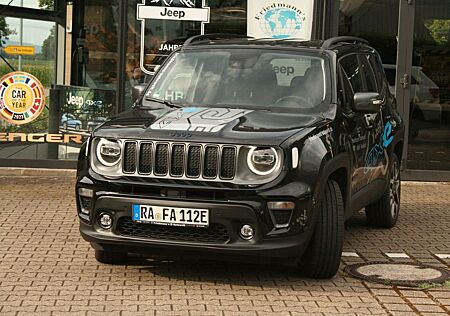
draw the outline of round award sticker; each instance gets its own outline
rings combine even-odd
[[[29,123],[36,119],[41,113],[45,105],[44,88],[37,78],[28,73],[18,71],[7,74],[0,79],[0,117],[8,122],[16,125],[20,125]]]

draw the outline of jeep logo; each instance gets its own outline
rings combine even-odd
[[[181,132],[175,132],[171,134],[172,137],[177,138],[181,138],[186,139],[192,137],[192,134],[191,133]]]
[[[273,68],[274,72],[278,74],[278,73],[285,74],[288,76],[293,75],[295,71],[294,67],[290,66],[274,66]]]
[[[163,17],[174,17],[180,19],[184,18],[186,14],[183,10],[181,10],[171,9],[166,7],[164,11],[159,14]]]

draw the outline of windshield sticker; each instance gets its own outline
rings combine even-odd
[[[213,133],[220,131],[229,123],[253,111],[247,110],[222,108],[187,107],[189,108],[182,108],[171,112],[166,115],[152,124],[150,128],[154,130],[167,130],[190,131]]]

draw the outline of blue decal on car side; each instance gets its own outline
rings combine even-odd
[[[388,121],[385,126],[383,132],[381,136],[380,143],[374,145],[371,149],[367,155],[365,163],[365,168],[364,173],[368,173],[370,167],[375,167],[383,153],[385,149],[387,149],[394,139],[394,137],[392,134],[393,128],[392,123]]]

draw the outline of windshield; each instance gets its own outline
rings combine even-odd
[[[174,54],[157,74],[146,93],[146,99],[169,102],[181,106],[266,108],[271,110],[284,109],[317,109],[327,98],[327,84],[325,66],[325,62],[323,58],[296,51],[285,51],[265,49],[235,49],[185,50]]]

